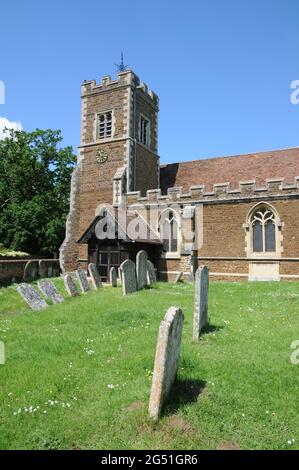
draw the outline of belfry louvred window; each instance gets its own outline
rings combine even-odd
[[[110,138],[112,135],[112,112],[109,112],[101,114],[98,117],[98,127],[99,139],[102,140],[100,139]]]
[[[140,130],[139,141],[144,145],[148,146],[149,144],[149,137],[150,125],[149,120],[142,116],[140,118]]]
[[[275,216],[272,210],[266,207],[262,207],[257,209],[253,214],[251,220],[252,230],[252,234],[253,252],[259,253],[276,252],[276,225]]]

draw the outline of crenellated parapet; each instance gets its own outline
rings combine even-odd
[[[283,179],[268,179],[265,186],[257,187],[255,180],[247,181],[240,181],[238,189],[231,189],[231,185],[229,182],[223,183],[217,183],[213,185],[213,191],[205,192],[205,185],[191,186],[188,192],[183,192],[182,188],[178,187],[169,188],[166,194],[162,194],[160,189],[151,190],[147,191],[146,196],[141,196],[141,192],[130,192],[126,194],[127,204],[141,204],[145,205],[156,204],[167,204],[180,203],[180,204],[196,202],[203,203],[207,202],[230,201],[252,199],[280,197],[299,196],[299,177],[295,177],[294,184],[285,184]]]
[[[147,98],[154,105],[158,108],[159,100],[158,96],[151,90],[147,90],[149,89],[145,83],[141,83],[139,78],[133,71],[129,70],[127,71],[119,73],[116,80],[112,80],[110,75],[104,76],[98,84],[95,80],[86,80],[82,83],[81,90],[82,98],[83,98],[92,94],[106,93],[119,88],[128,87],[135,88]]]

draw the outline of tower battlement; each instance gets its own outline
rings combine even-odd
[[[98,83],[94,80],[85,80],[82,84],[81,91],[82,97],[89,95],[93,93],[106,93],[115,89],[129,86],[136,89],[139,92],[144,94],[151,101],[153,105],[158,106],[159,102],[159,98],[152,90],[148,90],[148,87],[146,83],[140,81],[139,77],[132,71],[128,70],[129,71],[119,72],[116,80],[112,80],[110,75],[103,76],[100,82]]]

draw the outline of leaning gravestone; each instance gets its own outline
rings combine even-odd
[[[71,275],[70,274],[66,274],[64,277],[64,281],[65,287],[69,295],[73,297],[78,296],[79,294],[77,287]]]
[[[146,252],[142,250],[137,254],[136,261],[136,266],[137,286],[138,290],[143,289],[147,284],[147,254]]]
[[[206,266],[202,266],[196,271],[195,282],[195,305],[194,312],[193,335],[193,340],[198,342],[201,331],[207,325],[208,321],[208,300],[209,278],[209,271]]]
[[[155,268],[153,264],[150,260],[147,260],[147,283],[149,286],[157,281],[156,277],[156,273]]]
[[[39,272],[39,263],[38,261],[30,260],[32,261],[28,261],[25,267],[24,272],[23,278],[25,282],[32,281],[38,278]]]
[[[183,276],[183,272],[179,272],[176,277],[174,281],[174,284],[177,284],[182,280]]]
[[[123,291],[123,295],[126,295],[131,293],[136,292],[137,288],[136,274],[135,267],[135,263],[128,259],[122,263],[120,267],[121,269],[122,283]]]
[[[102,283],[101,280],[97,267],[94,263],[90,263],[88,267],[88,270],[91,278],[92,284],[95,290],[97,290],[102,287]]]
[[[110,271],[109,276],[110,283],[112,287],[117,287],[117,272],[115,268],[116,267],[111,267]]]
[[[165,317],[160,325],[156,350],[154,370],[151,392],[149,407],[149,414],[152,419],[157,420],[159,419],[162,407],[170,392],[176,378],[179,363],[180,353],[180,348],[183,325],[184,317],[181,309],[172,306],[167,312]]]
[[[49,281],[45,280],[38,282],[38,286],[41,292],[55,304],[57,304],[63,302],[64,298],[62,295],[60,295],[53,283]]]
[[[30,307],[32,310],[36,310],[36,311],[44,309],[48,307],[48,305],[45,301],[39,294],[31,285],[25,283],[21,283],[17,288],[17,291]]]
[[[85,272],[83,269],[79,269],[76,271],[76,275],[81,289],[83,293],[87,293],[90,290],[88,280]]]

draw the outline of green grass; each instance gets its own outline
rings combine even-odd
[[[198,344],[192,343],[192,323],[194,286],[185,284],[175,285],[161,283],[152,288],[123,298],[120,288],[106,288],[75,299],[67,298],[64,303],[39,313],[30,311],[15,291],[15,286],[0,291],[0,338],[6,344],[7,362],[0,369],[0,449],[209,449],[226,448],[259,449],[299,449],[299,367],[290,363],[291,343],[299,337],[299,288],[297,283],[211,283],[210,288],[210,331],[203,335]],[[173,305],[180,306],[184,311],[185,320],[178,382],[158,424],[150,423],[147,412],[158,327],[168,307]],[[63,291],[61,280],[55,280],[58,287]],[[30,406],[37,411],[29,413]]]

